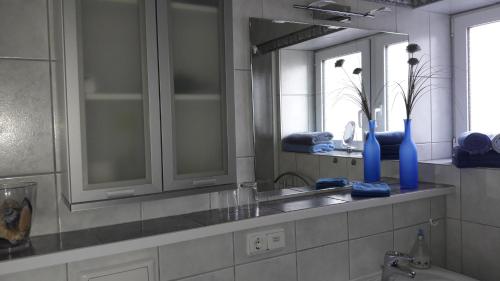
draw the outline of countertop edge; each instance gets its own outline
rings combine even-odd
[[[412,201],[422,199],[436,197],[450,194],[454,192],[455,186],[447,186],[401,194],[395,194],[390,197],[378,198],[349,202],[276,214],[243,220],[218,224],[180,231],[111,243],[41,255],[37,255],[29,257],[10,260],[0,262],[0,275],[8,274],[69,263],[89,259],[167,245],[222,234],[305,219],[345,212]]]

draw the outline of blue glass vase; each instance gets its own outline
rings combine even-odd
[[[364,161],[364,181],[368,183],[371,182],[376,182],[380,181],[381,167],[381,157],[380,146],[375,136],[376,120],[369,120],[369,131],[368,136],[364,144],[364,149],[363,153]]]
[[[411,119],[404,119],[405,129],[405,133],[404,138],[400,146],[399,154],[400,160],[399,164],[400,166],[400,185],[401,189],[414,189],[418,188],[418,161],[417,148],[411,136]]]

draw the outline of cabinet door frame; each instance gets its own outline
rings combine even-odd
[[[156,21],[156,0],[144,0],[144,6],[146,61],[147,79],[146,86],[148,95],[144,103],[148,113],[144,120],[149,132],[148,136],[145,136],[149,149],[146,154],[150,161],[146,173],[147,178],[143,180],[125,181],[116,182],[108,186],[101,186],[97,189],[91,189],[85,190],[86,183],[85,146],[84,140],[85,128],[85,121],[82,117],[83,104],[81,84],[82,68],[80,63],[81,49],[79,45],[78,0],[63,0],[63,6],[64,54],[63,54],[65,74],[67,110],[70,192],[71,203],[85,202],[141,195],[161,192],[162,183],[161,162],[160,110],[159,103],[158,72],[158,63]]]
[[[154,259],[146,259],[144,260],[140,260],[118,265],[112,266],[91,270],[85,272],[81,272],[80,281],[91,281],[91,280],[108,276],[132,271],[146,268],[148,276],[148,281],[158,281],[156,277],[156,263]]]
[[[170,28],[169,20],[168,16],[170,0],[158,0],[157,7],[159,59],[160,81],[160,95],[162,122],[163,159],[164,191],[171,191],[181,189],[223,185],[236,183],[236,162],[235,143],[234,114],[234,82],[233,49],[232,22],[232,0],[221,0],[223,4],[223,21],[224,51],[220,53],[223,55],[223,63],[224,71],[222,72],[224,76],[223,91],[224,101],[222,110],[224,121],[225,131],[224,146],[226,150],[224,155],[225,169],[225,173],[219,174],[193,174],[177,176],[175,172],[176,169],[174,127],[175,118],[173,105],[174,99],[173,72],[173,61],[171,57]]]

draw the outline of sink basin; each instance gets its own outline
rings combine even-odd
[[[478,281],[478,280],[450,271],[434,266],[430,269],[424,270],[415,270],[416,274],[416,278],[412,279],[402,276],[395,276],[394,281],[412,281],[410,280],[417,281]],[[359,278],[351,281],[381,281],[381,273],[377,273]]]

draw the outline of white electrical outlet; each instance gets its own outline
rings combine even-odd
[[[247,235],[247,254],[250,255],[260,254],[266,252],[286,247],[285,246],[285,236],[284,229],[272,229],[274,230],[269,230],[262,232],[256,233],[252,233]]]

